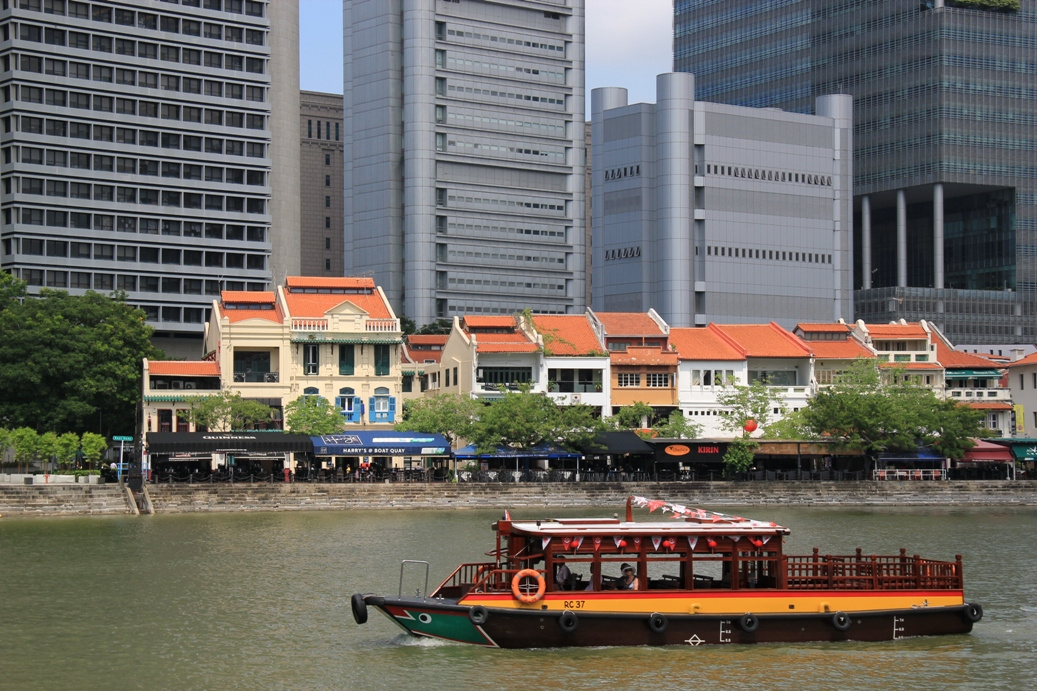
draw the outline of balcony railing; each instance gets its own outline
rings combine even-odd
[[[279,372],[235,372],[233,376],[235,383],[279,383]]]
[[[328,319],[322,318],[292,318],[292,329],[296,331],[305,331],[324,332],[328,331]]]
[[[1000,400],[1007,400],[1011,398],[1010,389],[982,389],[954,388],[948,390],[949,394],[952,398],[959,399],[987,400],[991,399]]]
[[[399,320],[395,319],[368,319],[365,323],[365,331],[370,332],[391,332],[400,331]]]
[[[292,318],[292,328],[295,331],[314,332],[326,332],[330,330],[329,320],[325,318]],[[398,319],[366,319],[363,328],[364,332],[380,333],[395,332],[400,330],[400,324]]]

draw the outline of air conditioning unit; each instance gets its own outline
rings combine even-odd
[[[181,380],[173,380],[171,383],[171,388],[174,389],[182,389],[183,387],[183,381]]]
[[[196,387],[196,383],[192,381],[186,381],[188,382],[184,382],[183,388],[186,389],[195,389]]]

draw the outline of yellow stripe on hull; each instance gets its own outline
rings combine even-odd
[[[681,593],[627,592],[620,596],[610,593],[551,593],[533,604],[522,604],[508,594],[473,594],[460,600],[461,605],[533,611],[559,611],[566,610],[596,612],[683,614],[776,614],[832,612],[862,612],[934,607],[959,606],[964,604],[963,591],[912,590],[908,591],[837,591],[815,592],[791,591],[755,591],[735,594],[705,591],[698,593]]]

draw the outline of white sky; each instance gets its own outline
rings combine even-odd
[[[594,88],[608,86],[628,88],[630,102],[655,102],[655,75],[672,70],[672,0],[586,0],[586,83],[589,115],[589,93]],[[342,0],[300,0],[300,41],[301,89],[342,94]]]

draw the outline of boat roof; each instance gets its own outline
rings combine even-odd
[[[627,521],[616,518],[562,518],[509,521],[510,533],[544,537],[589,535],[594,536],[612,536],[626,534],[682,535],[786,535],[790,533],[788,529],[774,522],[762,521],[656,500],[650,500],[640,497],[631,497],[628,501]],[[657,511],[664,515],[669,515],[669,520],[632,521],[632,507],[647,508],[650,513]]]

